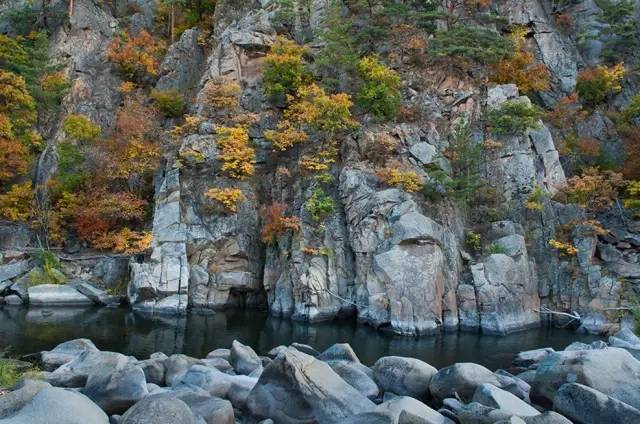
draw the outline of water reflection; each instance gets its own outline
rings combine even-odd
[[[363,362],[370,365],[379,357],[387,355],[413,356],[438,367],[445,366],[455,362],[474,361],[493,369],[507,366],[517,351],[549,346],[559,349],[576,340],[589,342],[597,338],[557,329],[535,329],[503,337],[464,333],[456,333],[417,338],[407,338],[379,332],[352,321],[325,322],[311,326],[303,323],[271,317],[264,311],[227,311],[205,316],[192,314],[182,317],[158,317],[152,318],[134,313],[126,309],[92,308],[27,308],[7,306],[0,308],[0,351],[10,346],[12,352],[21,354],[47,350],[59,343],[73,338],[88,337],[101,349],[116,351],[144,358],[154,352],[183,353],[201,358],[216,347],[229,347],[234,339],[250,345],[260,354],[266,354],[272,347],[282,344],[287,345],[295,341],[312,345],[321,351],[335,342],[349,342]]]

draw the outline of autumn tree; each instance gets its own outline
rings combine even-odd
[[[535,64],[534,57],[532,53],[526,48],[525,44],[526,28],[521,26],[514,27],[511,37],[515,50],[511,57],[501,59],[495,66],[493,78],[492,76],[493,81],[499,84],[505,84],[512,83],[516,84],[521,92],[527,93],[533,91],[543,91],[549,88],[550,73],[546,65],[542,63]]]
[[[249,145],[249,136],[246,129],[242,127],[219,127],[216,132],[217,136],[217,144],[220,151],[218,158],[222,163],[222,171],[226,173],[229,177],[237,179],[243,179],[254,174],[255,154],[255,150]]]
[[[285,37],[279,36],[271,47],[269,52],[265,58],[266,67],[263,74],[263,80],[266,94],[269,96],[277,96],[294,94],[310,77],[305,68],[303,60],[303,56],[307,51],[306,47],[298,45],[293,41],[286,39]]]
[[[108,59],[118,65],[120,70],[127,78],[135,80],[141,80],[148,76],[153,77],[157,76],[161,57],[165,49],[164,43],[155,40],[148,32],[143,30],[137,36],[133,37],[126,31],[114,38],[108,47],[106,55]]]

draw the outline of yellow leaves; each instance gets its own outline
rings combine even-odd
[[[602,171],[594,167],[584,168],[581,176],[576,176],[569,178],[566,193],[569,201],[593,210],[601,210],[611,206],[617,197],[619,191],[625,184],[622,174],[611,171]]]
[[[27,127],[34,123],[36,117],[34,100],[27,89],[25,79],[11,72],[0,69],[0,112],[8,116],[13,122],[14,127]]]
[[[422,178],[415,172],[405,168],[401,164],[397,163],[390,166],[379,169],[376,173],[378,177],[384,184],[400,188],[407,192],[417,192],[422,188],[423,184]]]
[[[43,75],[40,82],[41,87],[43,91],[48,92],[55,93],[60,92],[66,89],[70,85],[69,79],[65,73],[61,72],[56,72],[52,73],[48,73]]]
[[[66,135],[72,139],[85,142],[93,141],[101,135],[101,128],[90,120],[87,116],[80,114],[71,114],[66,116],[63,123],[63,128]]]
[[[552,240],[549,240],[549,245],[553,248],[557,250],[570,256],[576,255],[578,251],[572,244],[568,243],[565,243],[554,239],[550,239]]]
[[[100,237],[94,242],[92,244],[94,248],[109,250],[126,255],[142,253],[148,250],[151,245],[152,239],[152,234],[148,232],[137,232],[126,227],[118,231],[106,233]]]
[[[237,212],[237,207],[238,203],[247,200],[243,193],[241,189],[235,188],[213,188],[205,192],[205,197],[215,201],[228,211],[228,212],[235,213]]]
[[[329,145],[326,149],[320,150],[316,155],[307,154],[303,155],[301,159],[297,162],[302,171],[313,172],[321,172],[329,170],[331,164],[336,163],[337,154],[337,150],[334,145]]]
[[[217,143],[220,153],[217,158],[223,162],[222,171],[227,173],[232,178],[243,179],[254,174],[255,155],[255,151],[249,144],[249,137],[246,129],[241,127],[221,127],[216,130],[217,136]]]
[[[270,96],[286,95],[295,93],[299,87],[303,85],[308,76],[305,70],[302,58],[304,54],[307,50],[305,46],[300,46],[284,37],[279,36],[274,43],[265,58],[266,67],[264,73],[263,78],[266,94]]]
[[[304,142],[310,137],[304,128],[307,127],[311,130],[324,133],[331,143],[335,134],[355,128],[357,124],[351,117],[350,109],[352,104],[349,94],[342,93],[327,95],[323,89],[314,83],[299,88],[295,96],[287,96],[290,104],[285,111],[284,120],[278,123],[276,130],[265,131],[265,138],[273,143],[274,150],[284,151],[297,144]]]
[[[303,131],[295,129],[290,121],[283,121],[278,123],[277,130],[268,130],[263,133],[267,141],[271,142],[274,150],[280,151],[284,151],[296,145],[307,141],[308,135]]]
[[[132,82],[128,81],[126,81],[121,83],[119,87],[119,91],[124,94],[129,94],[133,92],[136,88],[136,84]]]
[[[621,83],[625,73],[624,63],[619,63],[611,67],[608,67],[603,65],[599,65],[595,68],[589,68],[582,71],[578,74],[576,90],[580,98],[586,102],[593,105],[603,102],[609,95],[619,93],[622,89]]]
[[[239,97],[241,93],[240,85],[236,82],[222,77],[218,77],[211,80],[207,81],[202,91],[202,103],[215,111],[227,109],[236,109],[239,105]]]
[[[33,216],[33,208],[34,194],[30,182],[26,182],[19,184],[14,184],[7,193],[0,195],[0,217],[12,221],[27,221]]]

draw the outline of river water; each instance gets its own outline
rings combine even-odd
[[[213,315],[188,314],[182,317],[160,317],[152,318],[134,313],[124,308],[31,308],[5,306],[0,308],[0,351],[6,350],[15,355],[47,350],[64,341],[83,337],[91,339],[99,349],[119,352],[145,359],[153,352],[182,353],[201,358],[215,348],[229,347],[234,339],[251,346],[261,355],[278,345],[288,345],[293,342],[306,343],[321,351],[336,342],[349,342],[364,364],[371,365],[380,357],[390,355],[409,356],[421,359],[438,368],[457,362],[477,362],[491,369],[507,368],[516,352],[542,347],[561,349],[574,341],[592,342],[597,337],[577,334],[568,330],[544,328],[529,330],[502,337],[467,333],[456,333],[410,338],[381,332],[352,321],[331,321],[312,325],[272,317],[266,312],[242,310],[218,312]]]

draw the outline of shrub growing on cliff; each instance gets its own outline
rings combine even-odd
[[[399,74],[382,63],[374,56],[368,56],[363,58],[358,62],[357,67],[358,72],[362,80],[362,84],[356,95],[357,103],[365,109],[373,113],[376,118],[382,121],[391,119],[396,116],[401,100],[400,92],[401,80]]]
[[[278,96],[294,94],[309,78],[303,62],[303,56],[306,51],[306,47],[297,45],[294,41],[286,39],[285,37],[279,36],[274,43],[265,58],[266,67],[263,74],[263,78],[265,93],[269,96]]]
[[[34,209],[33,210],[34,193],[30,182],[26,182],[24,183],[16,184],[12,185],[8,192],[0,195],[0,217],[12,221],[27,221],[33,217]]]
[[[578,204],[589,209],[596,210],[603,210],[611,206],[618,197],[620,191],[626,184],[621,174],[610,171],[601,171],[597,168],[591,167],[583,170],[581,175],[572,177],[568,181],[568,185],[566,189],[567,198],[569,202]]]
[[[155,102],[158,109],[164,116],[169,117],[177,118],[181,117],[184,113],[186,105],[184,98],[181,93],[176,90],[155,90],[151,93],[151,97]]]
[[[231,213],[236,213],[238,203],[247,200],[243,193],[241,189],[235,188],[212,188],[205,192],[205,197],[206,197],[214,201],[221,206],[227,211]]]
[[[147,31],[143,30],[137,36],[132,37],[126,31],[114,38],[108,47],[106,55],[108,59],[118,65],[121,71],[127,78],[140,80],[147,76],[155,77],[158,73],[161,56],[165,48],[164,44],[155,40]]]
[[[321,188],[316,188],[313,192],[311,196],[307,201],[305,207],[310,213],[314,221],[319,221],[324,218],[324,217],[333,213],[335,209],[335,204],[332,198]]]
[[[455,25],[447,31],[438,31],[435,36],[429,43],[428,51],[434,58],[450,58],[456,60],[460,60],[465,64],[474,62],[481,64],[492,64],[509,57],[513,54],[514,46],[512,41],[493,31],[477,27],[460,25]]]
[[[595,68],[585,69],[579,73],[577,81],[576,90],[580,98],[585,102],[591,105],[596,105],[603,102],[611,95],[616,94],[622,90],[621,82],[625,72],[624,64],[620,63],[611,67],[600,65]]]
[[[276,202],[262,208],[261,207],[260,214],[263,221],[263,226],[261,232],[261,240],[265,243],[271,245],[277,243],[277,239],[289,231],[294,232],[300,231],[300,225],[298,217],[285,217],[286,205]]]
[[[73,114],[66,116],[63,122],[63,128],[66,134],[70,139],[82,142],[88,142],[96,140],[101,134],[101,128],[84,115],[78,114]]]
[[[550,73],[546,65],[542,63],[534,64],[534,57],[532,53],[526,49],[525,42],[525,38],[526,32],[524,28],[520,27],[514,29],[511,37],[515,50],[511,57],[501,59],[495,66],[494,73],[492,78],[494,82],[501,84],[515,83],[521,92],[540,91],[547,90],[549,86]]]
[[[503,102],[499,108],[491,109],[488,114],[488,121],[492,132],[497,135],[518,135],[522,134],[528,129],[536,129],[540,127],[540,120],[545,113],[536,106],[524,100],[516,99]]]
[[[399,163],[391,163],[390,165],[377,170],[376,174],[383,183],[387,185],[399,188],[407,192],[411,193],[419,191],[423,185],[423,179],[414,171]]]
[[[220,150],[218,159],[222,161],[222,171],[227,173],[232,178],[243,179],[254,174],[255,155],[255,151],[249,144],[249,136],[246,129],[239,127],[221,127],[216,130],[217,138],[217,144]]]
[[[636,8],[637,3],[632,0],[596,0],[596,4],[602,9],[602,13],[600,17],[600,21],[607,25],[601,31],[604,36],[604,48],[601,56],[610,63],[614,63],[622,59],[628,63],[637,64],[640,59],[640,24],[637,19]]]

